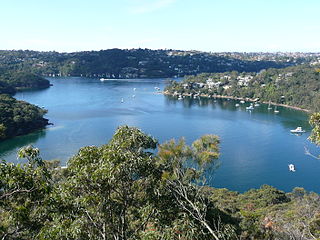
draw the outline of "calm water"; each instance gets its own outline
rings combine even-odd
[[[43,159],[60,159],[63,164],[83,146],[90,145],[102,145],[108,141],[118,126],[125,124],[138,127],[157,138],[161,142],[173,138],[185,137],[186,141],[190,143],[204,134],[218,134],[221,139],[221,165],[214,175],[209,177],[211,184],[217,187],[225,187],[233,190],[242,191],[258,187],[263,184],[269,184],[286,191],[291,191],[293,187],[300,186],[313,191],[320,192],[320,183],[318,179],[320,171],[320,161],[304,154],[304,146],[316,155],[320,154],[320,149],[309,143],[307,139],[310,132],[306,114],[294,110],[279,108],[280,113],[276,115],[268,110],[266,105],[262,105],[251,112],[245,110],[246,103],[237,108],[234,101],[192,100],[177,100],[155,93],[155,87],[163,88],[165,84],[165,79],[150,79],[116,80],[101,82],[97,79],[75,78],[61,78],[49,80],[55,85],[45,90],[18,93],[15,97],[44,107],[49,110],[47,116],[54,125],[49,127],[45,130],[8,140],[0,144],[0,158],[10,161],[17,162],[16,153],[19,148],[27,144],[31,144],[40,148]],[[300,136],[291,135],[289,130],[298,126],[305,128],[308,132]],[[296,164],[296,173],[287,171],[290,163]]]

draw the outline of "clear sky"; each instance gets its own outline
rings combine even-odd
[[[248,52],[261,51],[301,51],[320,52],[320,0],[0,0],[0,49],[25,49],[47,51],[53,50],[63,52],[117,48],[139,48],[164,49],[199,50],[216,52],[225,51],[244,51]]]

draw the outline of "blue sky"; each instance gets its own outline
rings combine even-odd
[[[286,51],[301,51],[320,52],[320,0],[315,0],[0,0],[0,27],[1,31],[0,44],[0,49],[27,49],[47,51],[53,50],[63,52],[106,49],[111,48],[149,48],[154,49],[167,48],[186,50],[197,50],[217,52],[224,51],[244,51],[248,52],[261,51],[267,52]]]

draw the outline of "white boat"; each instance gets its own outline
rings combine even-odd
[[[100,82],[101,80],[102,82],[107,80],[109,79],[104,78],[100,78]]]
[[[295,129],[289,131],[292,133],[305,133],[306,131],[301,128],[303,127],[298,127]]]
[[[255,103],[254,106],[257,107],[261,105],[259,103]]]
[[[246,102],[243,100],[241,100],[240,103],[243,104]]]
[[[277,106],[275,106],[274,114],[275,113],[279,113],[279,110],[277,110]]]
[[[132,95],[132,98],[135,98],[135,95]]]
[[[179,95],[178,100],[182,100],[183,99],[182,95]]]
[[[133,91],[136,91],[136,88],[133,88]]]
[[[237,103],[236,105],[235,103],[235,107],[239,107],[241,105]]]
[[[246,110],[253,110],[254,108],[253,104],[251,103],[249,107],[246,107]]]
[[[266,109],[271,110],[272,109],[271,106],[271,101],[269,101],[268,108]]]
[[[289,171],[295,172],[296,170],[295,169],[295,165],[293,164],[289,164],[288,167],[289,167]]]
[[[122,97],[121,99],[121,103],[124,103],[124,99]]]

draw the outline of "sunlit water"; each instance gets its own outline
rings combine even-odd
[[[251,112],[245,110],[246,104],[241,104],[239,108],[235,107],[235,102],[203,99],[189,99],[177,100],[155,93],[155,87],[164,88],[166,79],[148,79],[114,80],[102,82],[97,79],[77,78],[48,79],[54,84],[50,89],[18,93],[15,97],[44,107],[50,111],[46,116],[53,125],[44,130],[27,135],[14,138],[0,143],[0,158],[15,162],[19,162],[16,157],[17,150],[24,145],[31,144],[40,148],[43,159],[60,159],[63,164],[83,146],[92,145],[100,145],[107,143],[118,126],[125,124],[137,127],[157,138],[160,143],[173,138],[177,139],[184,136],[188,144],[206,133],[220,135],[221,143],[221,164],[214,174],[208,177],[210,184],[217,187],[224,187],[238,191],[243,191],[253,188],[257,188],[263,184],[269,184],[286,191],[291,191],[294,187],[299,186],[313,191],[320,192],[320,183],[318,179],[320,171],[320,161],[305,154],[305,147],[316,155],[320,155],[320,149],[310,143],[307,139],[311,129],[308,123],[308,117],[305,113],[289,109],[279,108],[280,114],[275,114],[264,105],[257,107]],[[289,130],[301,126],[308,132],[299,136],[291,134]],[[288,166],[291,162],[296,165],[296,172],[288,172]]]

